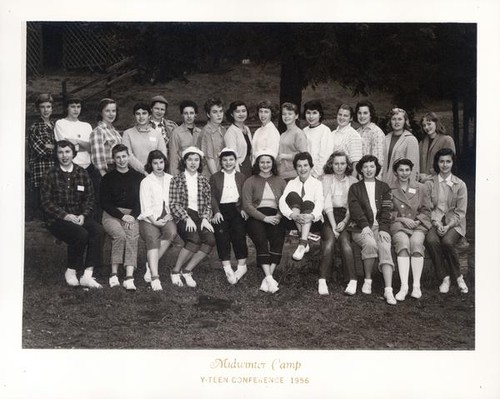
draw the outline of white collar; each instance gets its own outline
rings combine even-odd
[[[184,172],[186,179],[193,179],[193,180],[198,178],[198,173],[197,171],[194,175],[188,174],[190,173],[186,171]]]
[[[439,173],[438,176],[438,181],[439,183],[444,182],[446,182],[446,184],[450,184],[451,182],[451,178],[452,174],[451,174],[446,178],[442,178],[442,177]]]
[[[221,169],[224,174],[229,175],[235,175],[236,171],[236,169],[234,169],[230,172],[228,172],[223,169]]]
[[[74,167],[73,163],[71,163],[70,168],[67,170],[63,169],[63,167],[59,164],[60,169],[64,172],[66,173],[70,173],[73,172]]]

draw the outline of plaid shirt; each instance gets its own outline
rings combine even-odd
[[[94,192],[90,177],[84,169],[73,163],[73,172],[64,172],[58,165],[49,170],[43,180],[41,188],[41,206],[47,216],[48,222],[51,223],[57,219],[63,219],[67,214],[82,215],[87,217],[93,212]]]
[[[170,185],[170,191],[169,195],[170,201],[170,210],[176,223],[182,220],[186,220],[188,217],[187,208],[188,210],[188,193],[185,172],[183,172],[172,178]],[[208,220],[212,217],[211,200],[211,190],[209,182],[205,177],[198,173],[198,213],[200,217]]]
[[[384,147],[385,135],[383,132],[375,123],[371,122],[367,126],[358,128],[357,132],[359,133],[363,141],[363,155],[371,155],[376,156],[381,166],[384,164]]]
[[[97,126],[90,135],[89,139],[91,147],[91,160],[93,165],[99,170],[102,175],[110,171],[109,166],[114,164],[111,151],[114,146],[121,143],[122,139],[120,134],[114,127],[108,128],[106,124],[102,121],[99,121]]]
[[[168,149],[168,144],[171,138],[173,130],[179,126],[173,121],[162,118],[162,119],[159,123],[151,120],[150,123],[153,128],[154,129],[160,132],[165,142],[165,144]]]
[[[54,127],[54,121],[50,119],[49,123],[45,123],[41,118],[30,127],[28,140],[29,158],[29,163],[31,175],[31,182],[34,187],[38,187],[41,186],[43,178],[50,169],[55,165],[54,150],[46,147],[46,144],[55,144]]]

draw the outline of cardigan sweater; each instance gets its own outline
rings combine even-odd
[[[259,175],[253,175],[247,178],[243,186],[242,197],[242,202],[243,208],[249,216],[257,220],[263,221],[266,216],[257,209],[262,199],[265,185],[267,181],[275,197],[276,203],[279,204],[280,197],[282,196],[286,186],[286,182],[278,176],[272,175],[267,179]]]
[[[235,124],[231,124],[227,129],[224,135],[224,142],[225,146],[232,149],[236,151],[238,155],[236,170],[238,171],[240,170],[240,166],[244,161],[247,155],[249,149],[247,143],[245,139],[244,134],[246,134],[251,146],[252,139],[252,135],[250,130],[246,125],[244,128],[245,133],[237,126]]]
[[[211,202],[213,214],[219,213],[219,206],[223,193],[225,173],[222,171],[218,171],[210,177],[211,197]],[[246,177],[241,173],[235,170],[235,180],[238,193],[240,197],[236,205],[238,211],[241,211],[242,195],[242,190]]]
[[[374,221],[374,215],[370,203],[364,180],[362,180],[350,186],[348,197],[348,201],[351,220],[349,226],[350,230],[355,231],[359,231],[366,227],[372,228]],[[391,211],[393,207],[391,191],[390,187],[384,182],[375,179],[375,201],[377,209],[377,220],[380,231],[384,231],[390,234]]]

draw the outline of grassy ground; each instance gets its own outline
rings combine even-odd
[[[250,247],[249,272],[236,286],[230,286],[226,281],[215,253],[197,268],[194,277],[199,282],[196,289],[174,287],[170,284],[168,273],[176,258],[178,248],[172,248],[168,253],[160,272],[164,292],[153,292],[143,281],[145,255],[143,246],[139,254],[139,268],[136,279],[137,291],[130,293],[121,288],[85,291],[67,287],[63,277],[65,253],[65,244],[56,245],[52,237],[43,228],[40,222],[31,222],[26,224],[26,248],[23,320],[23,348],[168,348],[310,349],[473,349],[475,321],[473,276],[469,274],[467,279],[472,291],[467,295],[460,295],[454,286],[448,296],[437,294],[437,286],[428,269],[424,279],[423,298],[419,301],[410,298],[394,307],[386,304],[381,297],[383,290],[380,274],[375,278],[373,295],[367,296],[359,293],[354,297],[347,297],[342,294],[343,287],[337,282],[330,284],[331,295],[323,298],[317,294],[317,258],[311,256],[300,264],[290,260],[290,255],[297,243],[290,238],[286,240],[284,260],[276,272],[281,288],[274,296],[257,290],[264,275],[255,266],[253,246]],[[105,266],[98,281],[105,284],[109,273],[109,266]],[[395,287],[399,285],[395,276]]]
[[[423,298],[417,301],[410,298],[394,307],[385,304],[381,296],[383,291],[381,276],[375,278],[373,295],[343,296],[343,287],[337,281],[330,285],[331,296],[322,297],[317,294],[318,260],[311,255],[299,265],[289,259],[296,242],[286,242],[284,259],[277,270],[280,289],[274,296],[258,291],[263,275],[256,267],[252,247],[250,245],[249,272],[236,286],[230,286],[225,279],[215,252],[195,270],[195,278],[200,285],[195,289],[173,287],[169,280],[169,269],[175,261],[179,248],[171,249],[160,271],[164,292],[152,292],[142,280],[145,258],[144,248],[140,249],[137,292],[130,293],[119,287],[87,292],[66,287],[63,276],[66,256],[65,245],[57,245],[39,221],[26,222],[24,279],[23,348],[153,348],[324,349],[473,349],[475,344],[474,233],[474,179],[468,178],[469,195],[468,236],[471,245],[467,280],[471,289],[468,295],[460,295],[454,285],[449,295],[437,294],[437,284],[428,269],[423,281]],[[219,75],[198,74],[188,77],[189,83],[177,81],[162,85],[139,85],[130,80],[114,88],[113,96],[119,102],[120,118],[116,125],[121,131],[133,124],[132,105],[161,92],[170,100],[169,117],[179,122],[176,105],[186,98],[192,98],[201,106],[209,95],[220,95],[227,103],[238,98],[254,107],[258,100],[265,98],[278,102],[279,70],[277,66],[241,66]],[[304,101],[314,98],[321,98],[326,108],[327,124],[332,125],[336,106],[342,102],[355,103],[358,99],[334,83],[304,90]],[[29,81],[27,85],[28,103],[38,92],[59,92],[62,79],[70,78],[69,90],[94,78],[86,74],[62,73]],[[388,94],[376,93],[370,97],[382,114],[393,105]],[[450,120],[450,105],[443,101],[430,104],[428,108],[438,111],[446,120]],[[83,118],[95,125],[94,101],[85,106]],[[110,266],[105,265],[98,280],[106,284]],[[28,119],[33,116],[31,108],[27,107]],[[399,289],[398,278],[395,274],[394,285]],[[206,119],[200,114],[200,125]],[[55,111],[62,112],[59,104]]]

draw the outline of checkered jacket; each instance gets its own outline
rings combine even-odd
[[[47,216],[49,224],[57,219],[63,219],[67,214],[82,215],[86,217],[92,214],[94,201],[94,192],[91,180],[86,170],[73,163],[73,172],[64,172],[58,165],[49,170],[43,180],[41,188],[41,206]]]
[[[170,198],[170,210],[175,222],[177,223],[181,220],[186,220],[188,217],[187,208],[188,210],[188,197],[187,184],[184,171],[172,178],[170,185],[169,200]],[[208,220],[212,217],[211,198],[211,190],[209,182],[206,177],[205,177],[198,173],[198,213],[201,218],[205,218]]]
[[[31,182],[34,187],[38,187],[41,186],[43,178],[46,174],[55,164],[55,149],[50,149],[45,146],[47,144],[55,144],[54,127],[54,121],[51,119],[47,125],[41,118],[30,127],[28,139],[29,160],[29,164],[31,175]]]
[[[97,126],[90,135],[89,140],[91,147],[91,162],[100,172],[102,176],[109,171],[109,165],[114,165],[114,162],[111,151],[114,146],[122,142],[122,138],[119,132],[113,127],[110,130],[104,122],[99,121]]]

